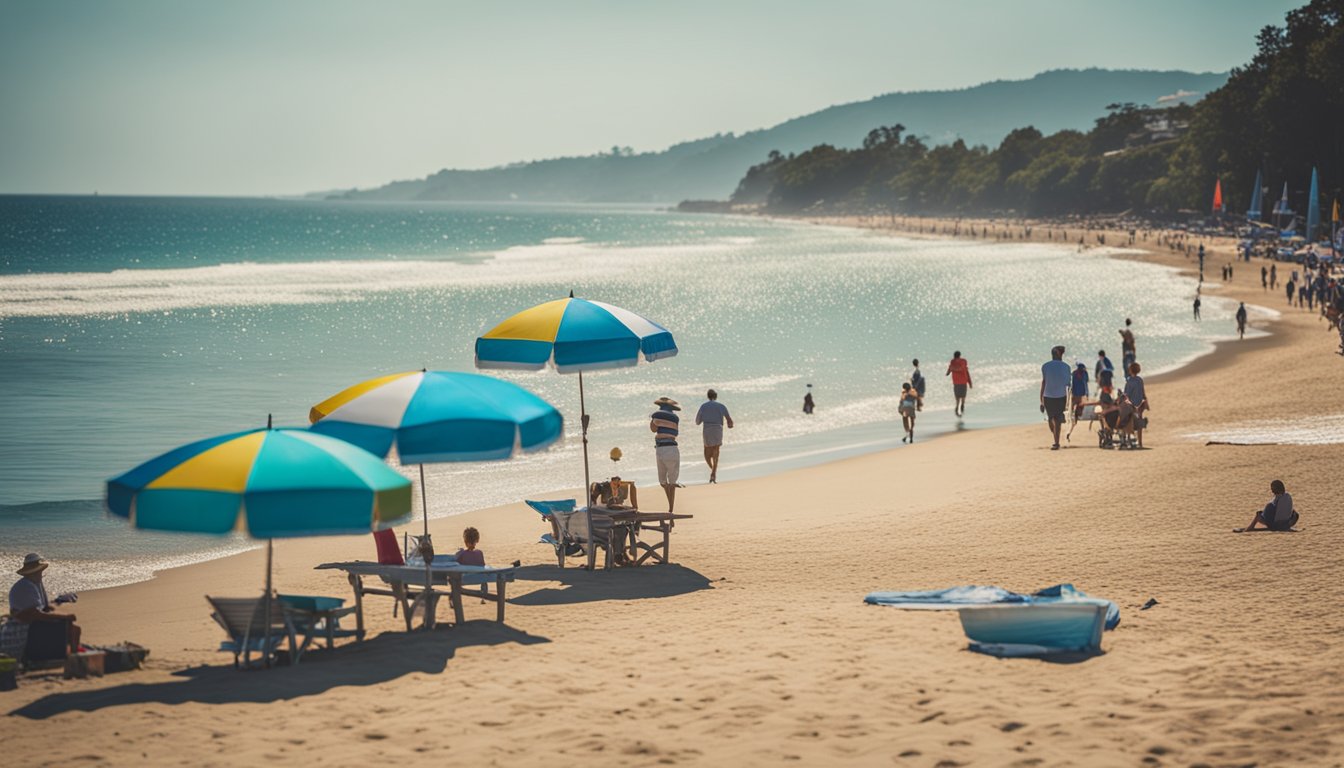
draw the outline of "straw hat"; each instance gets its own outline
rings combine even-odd
[[[681,410],[678,403],[674,400],[668,397],[664,396],[653,402],[655,405],[661,407],[667,407],[673,410]]]
[[[15,572],[21,576],[26,576],[44,571],[48,567],[48,563],[35,553],[30,553],[25,556],[23,566]]]

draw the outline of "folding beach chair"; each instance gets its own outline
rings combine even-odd
[[[213,609],[212,617],[226,632],[230,638],[222,642],[219,650],[232,652],[234,656],[234,666],[238,669],[241,656],[243,668],[251,668],[251,653],[259,653],[264,664],[268,667],[276,657],[280,646],[287,638],[291,651],[291,663],[298,664],[300,654],[294,625],[284,605],[277,599],[272,599],[269,623],[265,615],[265,601],[264,597],[242,598],[220,598],[205,596]],[[266,640],[269,626],[269,644]]]
[[[605,551],[605,568],[611,568],[613,557],[610,526],[602,526],[603,515],[593,516],[585,509],[576,509],[576,500],[540,501],[526,500],[525,503],[539,513],[552,526],[552,532],[541,537],[540,541],[551,545],[555,551],[559,568],[564,568],[566,557],[585,555],[592,559],[592,547],[602,547]]]

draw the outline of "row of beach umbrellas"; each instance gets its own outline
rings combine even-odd
[[[266,601],[271,600],[271,541],[275,538],[357,534],[384,529],[408,520],[412,507],[412,483],[383,462],[394,450],[401,466],[418,465],[425,534],[429,533],[424,463],[503,460],[549,447],[563,435],[563,417],[556,408],[520,386],[481,374],[424,370],[386,375],[356,384],[311,407],[309,428],[264,427],[196,441],[160,455],[107,482],[107,510],[139,529],[217,534],[239,531],[267,542]],[[669,330],[631,311],[600,302],[570,296],[516,313],[476,340],[475,365],[482,369],[539,370],[550,367],[563,374],[579,374],[585,497],[590,487],[587,450],[589,418],[583,400],[583,372],[648,363],[678,354]]]

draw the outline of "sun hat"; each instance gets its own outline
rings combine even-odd
[[[40,572],[44,570],[48,567],[48,563],[35,553],[28,553],[24,559],[23,566],[15,572],[19,575],[25,576]]]
[[[679,404],[674,400],[668,397],[664,396],[653,402],[655,405],[661,407],[665,406],[673,410],[680,410]]]

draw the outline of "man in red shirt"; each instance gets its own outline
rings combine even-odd
[[[948,366],[946,375],[951,375],[956,403],[955,414],[960,417],[964,415],[965,403],[968,388],[972,388],[973,384],[968,368],[967,361],[961,357],[960,351],[955,351],[953,357]]]

